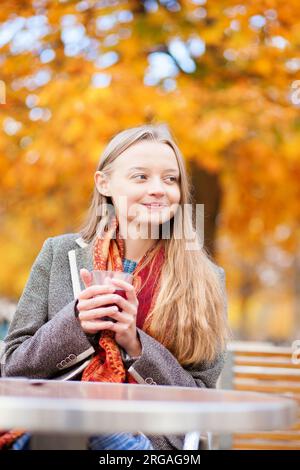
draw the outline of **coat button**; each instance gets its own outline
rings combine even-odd
[[[153,378],[149,377],[148,376],[145,380],[145,383],[152,385],[157,383],[153,381]]]

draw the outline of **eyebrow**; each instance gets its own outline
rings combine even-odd
[[[148,168],[146,167],[131,167],[128,171],[128,173],[134,170],[148,170]],[[179,173],[178,169],[174,168],[170,168],[162,171],[167,172],[172,172]]]

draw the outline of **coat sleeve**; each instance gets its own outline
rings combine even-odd
[[[166,385],[192,387],[214,388],[225,363],[226,351],[219,352],[215,359],[211,362],[207,362],[203,361],[188,367],[182,367],[174,356],[160,343],[143,331],[138,329],[138,333],[142,346],[142,355],[136,360],[129,359],[125,360],[125,366],[138,383],[147,383],[153,385]]]
[[[82,329],[79,321],[74,314],[75,299],[63,307],[52,319],[48,320],[48,298],[49,282],[53,256],[52,239],[48,238],[44,243],[33,265],[27,282],[19,301],[4,344],[4,353],[1,359],[1,376],[21,376],[31,378],[49,378],[80,362],[93,353],[94,349]]]
[[[142,354],[136,359],[123,359],[125,366],[138,383],[146,383],[154,385],[166,385],[192,387],[199,387],[214,388],[225,363],[226,355],[226,351],[220,351],[212,362],[200,361],[198,363],[188,367],[182,367],[172,353],[160,343],[142,330],[137,328],[138,335],[142,346]],[[227,302],[225,284],[225,273],[222,268],[218,268],[222,288],[225,298],[225,310],[224,315],[227,315]]]

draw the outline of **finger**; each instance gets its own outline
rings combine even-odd
[[[136,305],[118,294],[112,294],[110,298],[111,298],[114,303],[118,305],[123,312],[126,312],[132,315],[136,315],[137,314],[136,309]]]
[[[108,316],[117,322],[121,324],[127,325],[129,326],[134,322],[135,324],[135,320],[133,320],[133,316],[124,312],[114,311],[113,312],[112,308],[109,309],[102,309],[104,310],[108,310],[104,312],[99,312],[99,309],[86,312],[83,313],[79,315],[80,320],[84,322],[87,321],[96,321],[101,319],[102,317],[102,321],[110,321],[108,320],[103,320],[103,317]]]
[[[119,300],[119,296],[116,295],[118,294],[113,294],[112,292],[108,293],[107,292],[99,295],[94,296],[88,299],[80,299],[77,305],[77,309],[80,311],[85,310],[90,310],[99,307],[106,307],[113,306],[110,304],[115,304]]]
[[[101,307],[110,304],[115,304],[119,306],[121,310],[132,314],[136,314],[136,306],[128,301],[118,294],[113,293],[103,294],[104,295],[95,296],[85,301],[80,300],[80,301],[77,307],[79,311],[84,310],[89,310],[97,307]]]
[[[116,307],[104,307],[106,308],[91,309],[87,311],[81,311],[78,316],[81,321],[85,321],[99,319],[103,317],[108,315],[113,316],[114,313],[118,312],[118,308]]]
[[[115,287],[107,285],[91,285],[79,293],[78,298],[81,299],[89,299],[96,296],[96,295],[109,293],[113,293],[116,289]]]
[[[104,330],[108,329],[112,329],[114,323],[109,321],[87,321],[81,323],[82,328],[85,332],[89,332],[93,334],[98,333],[96,332]]]
[[[130,324],[117,322],[116,323],[112,323],[112,326],[108,328],[110,329],[110,330],[115,332],[116,333],[121,333],[123,334],[129,331],[131,326]]]
[[[111,278],[111,281],[114,285],[122,287],[126,292],[126,295],[129,302],[133,302],[135,303],[138,301],[135,290],[134,286],[130,284],[125,281],[119,279],[113,278]]]
[[[135,323],[135,318],[130,314],[123,311],[122,312],[116,311],[114,311],[108,315],[112,318],[117,322],[121,324],[130,325],[134,321]]]

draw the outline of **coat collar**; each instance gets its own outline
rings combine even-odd
[[[82,248],[84,248],[88,246],[88,244],[84,241],[82,237],[80,237],[76,239],[75,242]]]

